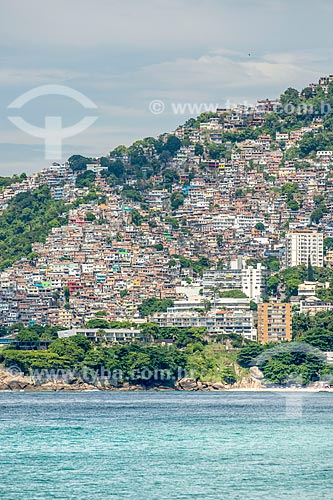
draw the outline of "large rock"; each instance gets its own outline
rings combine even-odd
[[[175,388],[179,390],[194,391],[195,391],[199,390],[198,384],[196,380],[192,378],[183,378],[179,380],[178,380],[175,385]]]
[[[250,368],[250,373],[253,378],[257,380],[262,380],[264,379],[264,375],[262,371],[256,366],[254,366]]]

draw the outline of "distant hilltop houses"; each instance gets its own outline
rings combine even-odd
[[[120,146],[105,156],[92,159],[76,154],[62,164],[54,163],[37,173],[1,179],[0,188],[0,212],[4,224],[0,232],[0,325],[8,329],[18,323],[50,325],[69,332],[79,330],[97,341],[100,335],[93,325],[127,320],[138,325],[149,321],[163,327],[203,327],[212,338],[225,334],[237,334],[245,339],[263,342],[291,340],[292,334],[292,316],[303,312],[311,316],[331,309],[333,304],[333,134],[333,115],[328,109],[333,100],[333,76],[329,75],[300,91],[289,88],[276,100],[262,99],[254,106],[239,105],[231,109],[224,108],[192,118],[172,132],[156,138],[146,138],[128,147]],[[116,335],[107,329],[107,338],[115,342],[142,341],[137,330],[125,330]],[[286,105],[294,105],[295,113],[286,112]]]

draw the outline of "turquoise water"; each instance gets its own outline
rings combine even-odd
[[[128,500],[237,499],[247,500],[270,499],[333,499],[333,447],[332,426],[333,394],[325,393],[286,396],[268,393],[155,393],[1,393],[1,459],[0,499],[124,499]]]

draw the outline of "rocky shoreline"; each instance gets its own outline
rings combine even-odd
[[[221,382],[212,382],[202,381],[191,378],[183,378],[175,382],[174,386],[162,385],[155,384],[151,385],[131,384],[127,382],[114,384],[107,380],[98,380],[92,384],[79,378],[74,378],[66,381],[61,379],[53,380],[40,380],[28,375],[24,375],[20,373],[13,373],[3,367],[0,371],[0,391],[17,391],[21,392],[56,391],[72,392],[77,391],[139,391],[154,390],[197,391],[225,391],[235,389],[244,389],[259,390],[265,387],[255,376],[244,377],[238,382],[234,384],[225,384]]]

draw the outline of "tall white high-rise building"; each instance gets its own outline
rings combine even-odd
[[[265,267],[262,264],[258,263],[256,267],[252,266],[245,266],[242,270],[242,290],[252,301],[259,302],[261,298],[265,293],[266,289],[267,271]]]
[[[308,265],[309,260],[313,266],[323,267],[323,233],[313,230],[295,230],[286,234],[286,266],[291,267],[301,265]]]

